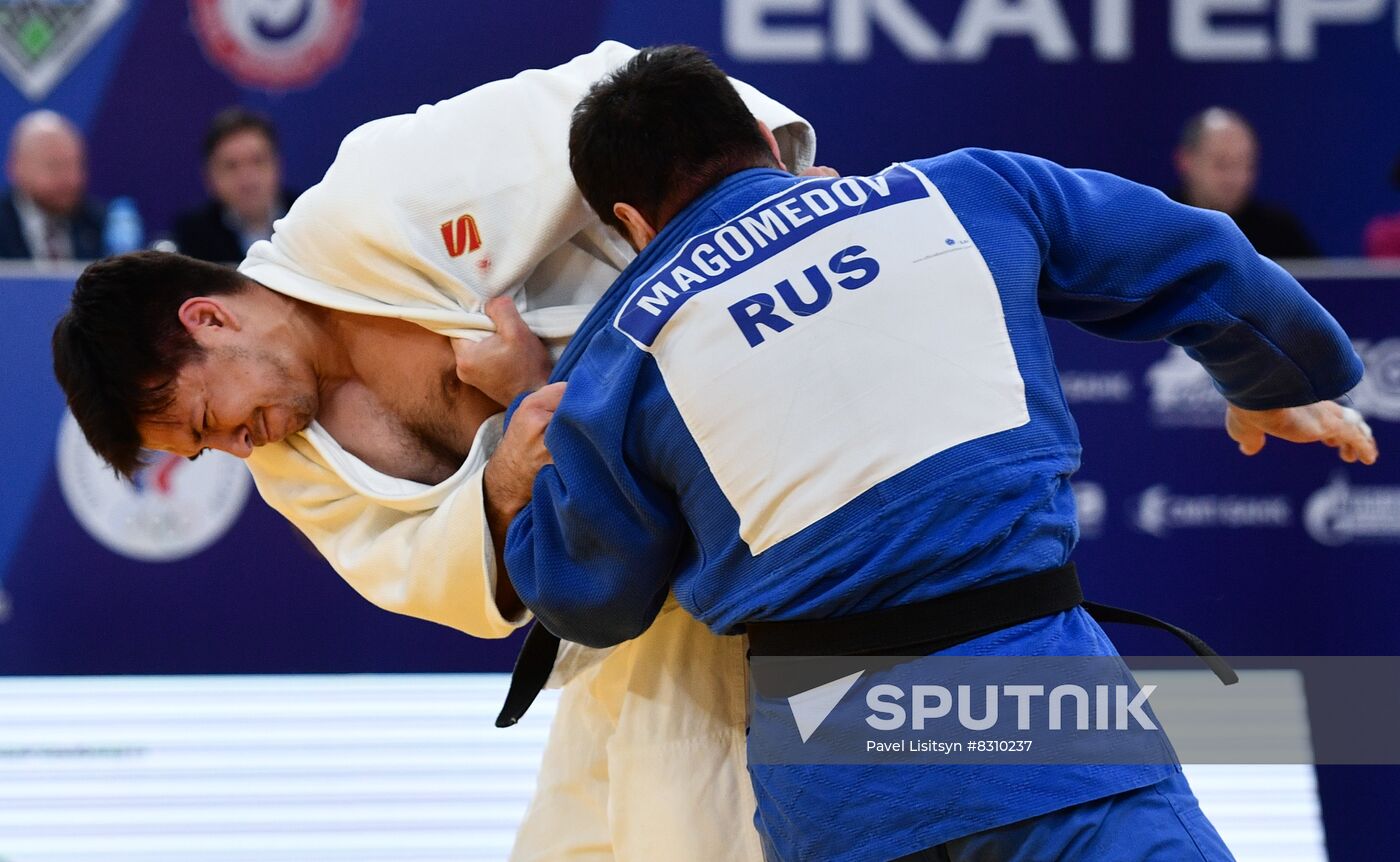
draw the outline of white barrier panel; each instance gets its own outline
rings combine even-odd
[[[492,725],[505,690],[505,675],[445,675],[13,678],[0,680],[0,860],[7,862],[253,862],[423,862],[447,860],[503,860],[529,798],[556,698],[543,696],[524,723],[505,731]]]
[[[0,862],[455,862],[504,860],[530,795],[556,700],[548,691],[519,726],[503,731],[492,725],[507,684],[504,674],[358,675],[0,678]],[[1326,862],[1314,775],[1310,766],[1201,766],[1186,769],[1204,807],[1242,862]]]

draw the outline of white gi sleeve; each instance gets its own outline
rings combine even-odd
[[[380,608],[445,625],[477,637],[502,638],[527,621],[528,613],[511,620],[501,615],[496,603],[496,569],[493,548],[485,521],[481,467],[460,478],[430,509],[401,509],[353,490],[300,435],[285,443],[259,447],[248,462],[261,495],[269,505],[293,523],[356,591]]]
[[[275,227],[273,238],[253,245],[239,271],[276,291],[323,307],[408,320],[449,336],[478,337],[492,328],[481,307],[494,296],[513,295],[531,328],[544,338],[567,338],[589,307],[633,256],[620,236],[603,226],[579,193],[568,166],[568,132],[573,108],[591,85],[637,53],[622,43],[604,42],[591,52],[552,69],[526,71],[408,114],[375,120],[348,134],[324,179],[302,195]],[[734,83],[755,115],[776,132],[788,166],[796,171],[811,164],[816,140],[809,125],[794,112],[738,80]]]

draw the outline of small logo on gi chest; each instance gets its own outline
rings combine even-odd
[[[469,214],[462,214],[453,221],[444,222],[439,226],[448,255],[454,258],[479,249],[482,245],[481,235],[475,219]]]

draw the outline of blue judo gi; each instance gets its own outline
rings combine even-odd
[[[672,590],[681,605],[719,634],[741,632],[746,623],[840,617],[922,601],[1064,565],[1078,538],[1069,478],[1080,462],[1079,439],[1059,385],[1043,317],[1060,317],[1107,338],[1177,343],[1208,370],[1224,397],[1250,410],[1292,406],[1338,397],[1358,383],[1362,367],[1340,327],[1289,275],[1254,251],[1226,215],[1175,204],[1156,191],[1104,173],[1068,169],[1024,155],[968,149],[890,168],[874,177],[800,179],[766,168],[743,171],[719,183],[677,215],[613,287],[578,338],[568,390],[545,437],[555,463],[538,474],[533,501],[512,524],[505,549],[509,576],[525,603],[555,635],[599,647],[641,634]],[[757,820],[772,855],[781,859],[890,860],[942,844],[951,858],[1041,858],[990,850],[1003,834],[1012,847],[1069,846],[1074,825],[1094,824],[1104,845],[1166,849],[1121,858],[1230,858],[1198,811],[1175,763],[1074,766],[754,766]],[[1012,655],[1116,655],[1105,633],[1078,607],[988,635],[949,652]]]

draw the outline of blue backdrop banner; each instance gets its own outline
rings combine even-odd
[[[303,188],[320,178],[345,133],[374,117],[402,113],[529,67],[555,65],[609,37],[638,45],[680,41],[701,45],[734,73],[789,103],[815,122],[822,161],[852,174],[968,145],[1027,151],[1075,166],[1105,169],[1165,188],[1174,185],[1170,153],[1186,117],[1216,102],[1237,108],[1256,124],[1262,144],[1261,196],[1292,208],[1328,254],[1357,254],[1367,218],[1400,205],[1385,177],[1400,148],[1400,112],[1389,109],[1400,77],[1400,0],[700,0],[532,0],[503,4],[467,4],[412,0],[5,0],[0,6],[0,118],[7,127],[25,110],[43,105],[71,115],[90,135],[93,189],[101,195],[133,194],[157,232],[202,196],[198,147],[205,125],[218,109],[236,101],[267,111],[281,128],[290,184]]]
[[[440,627],[378,611],[344,584],[286,522],[262,504],[237,459],[212,453],[193,463],[177,457],[158,459],[131,483],[118,481],[88,448],[64,407],[49,366],[48,335],[64,307],[71,279],[30,277],[0,281],[4,401],[13,420],[0,429],[0,452],[7,488],[0,512],[0,584],[7,596],[7,619],[0,627],[0,673],[157,673],[509,669],[513,645],[469,640]],[[1076,557],[1090,597],[1143,610],[1192,627],[1226,655],[1400,655],[1400,630],[1392,611],[1400,602],[1400,461],[1385,456],[1372,468],[1344,464],[1328,449],[1272,443],[1254,458],[1243,457],[1223,431],[1224,403],[1200,368],[1175,347],[1111,342],[1055,322],[1051,328],[1066,393],[1084,442],[1083,468],[1074,480],[1083,536]],[[1397,280],[1308,279],[1308,287],[1343,322],[1368,366],[1366,380],[1354,394],[1385,448],[1400,420],[1400,284]],[[1178,647],[1173,639],[1129,626],[1112,634],[1126,653],[1148,655]]]
[[[726,69],[800,110],[818,129],[819,161],[851,174],[968,145],[1019,150],[1172,188],[1171,152],[1184,119],[1212,103],[1236,107],[1256,125],[1262,145],[1260,197],[1291,208],[1327,254],[1357,254],[1366,220],[1400,206],[1385,178],[1400,148],[1400,112],[1392,109],[1400,70],[1400,0],[529,0],[495,5],[396,0],[0,0],[0,119],[7,129],[24,111],[47,106],[71,116],[88,135],[93,192],[135,197],[153,235],[203,198],[199,148],[205,125],[220,108],[238,102],[267,112],[280,127],[287,182],[302,189],[322,176],[346,132],[378,116],[402,113],[529,67],[552,66],[608,37],[639,45],[682,41],[706,47]],[[114,486],[63,436],[63,404],[48,374],[47,337],[72,280],[19,278],[0,283],[0,385],[10,420],[0,425],[0,619],[0,673],[221,672],[506,669],[514,644],[475,642],[428,623],[392,617],[361,600],[224,464],[157,463],[136,486]],[[1253,460],[1240,457],[1218,426],[1221,405],[1191,366],[1165,347],[1111,344],[1056,326],[1056,346],[1086,450],[1077,488],[1084,535],[1077,558],[1092,597],[1141,609],[1189,625],[1227,653],[1355,654],[1400,652],[1396,607],[1400,478],[1393,456],[1368,471],[1344,465],[1323,453],[1272,444]],[[1308,282],[1350,330],[1367,360],[1370,381],[1358,396],[1385,446],[1400,418],[1400,309],[1394,283],[1371,279]],[[1395,771],[1337,768],[1320,771],[1333,858],[1386,858],[1370,840],[1399,803]],[[1148,653],[1175,648],[1157,635],[1129,629],[1111,632],[1126,651]]]

